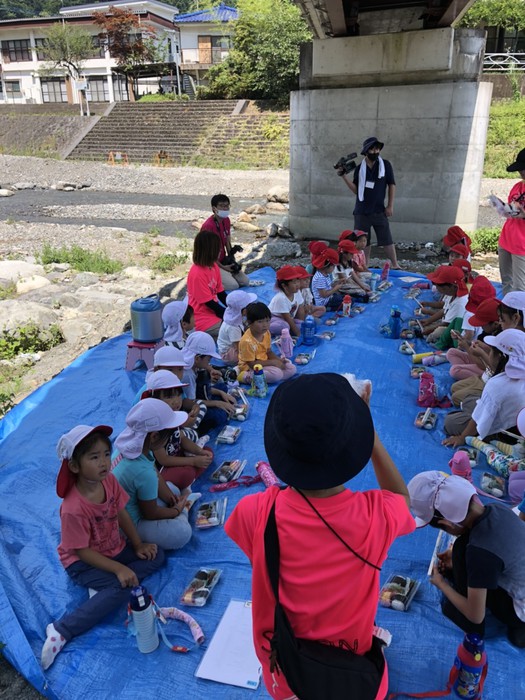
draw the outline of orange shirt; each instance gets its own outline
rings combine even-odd
[[[252,334],[249,328],[243,335],[239,343],[239,354],[238,364],[240,371],[245,371],[251,369],[247,362],[253,362],[256,360],[268,360],[268,353],[271,348],[271,336],[268,330],[263,337],[262,341],[258,341]]]

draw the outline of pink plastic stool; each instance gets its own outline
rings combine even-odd
[[[127,344],[127,351],[125,367],[125,371],[132,371],[135,367],[138,361],[142,361],[146,365],[147,369],[151,369],[153,366],[155,351],[164,345],[164,340],[161,340],[155,343],[143,343],[133,340]]]

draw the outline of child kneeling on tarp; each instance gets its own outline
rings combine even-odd
[[[487,608],[507,626],[507,637],[515,647],[525,648],[525,561],[523,555],[525,548],[525,525],[506,505],[497,503],[483,506],[477,497],[475,487],[464,478],[437,471],[427,471],[417,475],[408,484],[411,507],[419,528],[429,524],[457,537],[451,550],[439,555],[430,580],[446,597],[442,605],[443,613],[464,631],[484,635]]]

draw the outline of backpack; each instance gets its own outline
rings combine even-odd
[[[382,644],[377,637],[373,636],[371,649],[365,655],[359,655],[348,649],[344,649],[319,642],[296,637],[284,609],[279,601],[278,585],[279,581],[279,541],[275,517],[275,501],[269,515],[264,534],[266,564],[275,599],[274,629],[271,641],[270,670],[280,669],[293,693],[302,700],[339,700],[343,697],[352,697],[361,700],[374,700],[381,684],[385,666]],[[361,559],[374,568],[380,568],[367,561],[354,552]],[[351,548],[341,540],[352,552]]]

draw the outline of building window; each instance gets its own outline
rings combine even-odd
[[[64,79],[58,78],[51,78],[47,79],[41,79],[42,98],[44,103],[59,103],[68,101],[67,96],[66,83]]]
[[[93,51],[92,58],[105,58],[105,39],[101,39],[101,37],[97,35],[92,36]]]
[[[44,47],[46,42],[46,38],[36,38],[35,40],[35,44],[37,56],[37,59],[41,61],[47,60],[46,57],[42,51],[42,47]]]
[[[91,102],[109,102],[109,93],[108,82],[106,78],[88,78],[88,88],[86,92],[87,99]]]
[[[231,41],[230,37],[224,36],[212,36],[198,35],[198,43],[199,63],[210,64],[221,63],[226,57],[231,47]]]
[[[14,98],[18,98],[22,97],[21,85],[19,80],[6,81],[6,79],[5,84],[6,99]]]
[[[11,62],[30,61],[32,60],[30,44],[29,40],[11,40],[9,41],[2,41],[2,54],[5,62]]]
[[[114,98],[116,102],[125,101],[129,101],[128,86],[126,77],[120,74],[114,74],[113,77],[113,82]]]
[[[5,96],[3,90],[3,84],[1,80],[0,81],[0,102],[5,100]]]

